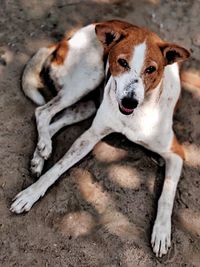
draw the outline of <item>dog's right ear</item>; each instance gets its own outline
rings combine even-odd
[[[116,27],[113,25],[109,25],[105,23],[99,23],[101,24],[97,24],[95,27],[96,34],[99,40],[103,45],[105,50],[105,52],[109,52],[109,51],[112,47],[126,36],[126,32],[118,27]]]

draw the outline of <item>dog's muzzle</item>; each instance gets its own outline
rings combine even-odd
[[[134,99],[136,98],[130,97],[124,97],[121,101],[121,103],[119,105],[119,109],[121,113],[125,115],[129,115],[133,113],[134,109],[138,106],[138,100]]]

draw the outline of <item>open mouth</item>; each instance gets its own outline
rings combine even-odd
[[[125,115],[129,115],[133,113],[134,109],[132,109],[126,108],[121,105],[119,105],[119,109],[121,113]]]

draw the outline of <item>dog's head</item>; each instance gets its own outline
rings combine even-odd
[[[120,111],[126,115],[133,113],[134,109],[144,101],[145,96],[159,84],[162,78],[164,69],[166,65],[185,60],[190,54],[188,50],[176,44],[162,41],[156,34],[144,28],[140,28],[124,22],[116,21],[109,21],[111,22],[100,23],[96,25],[96,32],[98,39],[102,42],[105,51],[108,55],[109,65],[110,71],[115,83],[116,98],[118,102]]]

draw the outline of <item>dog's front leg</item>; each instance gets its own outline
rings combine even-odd
[[[58,161],[51,169],[41,176],[39,180],[18,194],[15,198],[15,200],[10,209],[13,212],[20,213],[24,211],[28,211],[37,200],[44,195],[47,190],[62,174],[79,161],[90,152],[97,142],[101,140],[105,136],[111,132],[107,127],[103,126],[103,123],[98,121],[99,122],[94,122],[90,129],[83,133],[81,137],[78,138],[63,158]]]
[[[166,164],[165,179],[162,192],[158,202],[157,214],[153,229],[151,241],[153,249],[157,256],[161,257],[162,255],[166,254],[171,244],[171,218],[174,200],[177,186],[181,173],[183,162],[183,153],[180,153],[180,148],[177,152],[173,152],[173,151],[161,154],[165,160]]]

